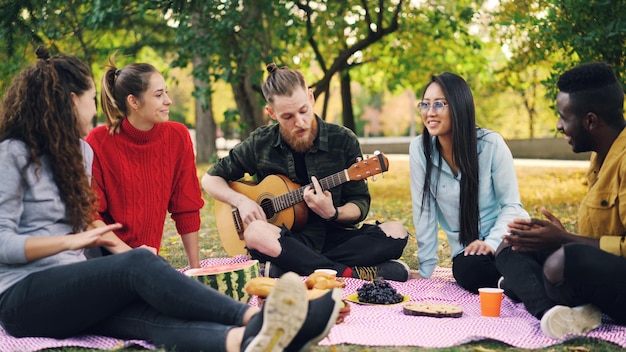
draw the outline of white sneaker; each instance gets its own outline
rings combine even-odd
[[[601,322],[602,315],[599,309],[592,305],[583,305],[575,307],[556,305],[544,313],[541,322],[541,329],[545,335],[557,339],[561,338],[568,334],[583,335],[599,326]]]

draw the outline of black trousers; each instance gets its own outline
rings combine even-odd
[[[457,283],[466,290],[474,293],[478,293],[478,289],[484,287],[497,287],[497,283],[501,275],[497,269],[495,263],[495,259],[493,255],[465,255],[462,252],[453,258],[452,263],[452,267],[453,275]]]
[[[288,229],[283,226],[279,240],[282,250],[279,256],[275,258],[254,250],[250,250],[251,257],[262,261],[268,261],[285,271],[293,271],[300,275],[309,275],[316,269],[323,268],[334,269],[341,275],[348,267],[361,266],[374,266],[389,260],[400,258],[407,243],[408,236],[402,239],[396,239],[387,236],[378,225],[365,224],[359,229],[327,234],[326,238],[332,238],[332,243],[326,243],[321,253],[316,251],[303,242],[301,238],[294,234]]]
[[[606,252],[598,248],[583,244],[572,243],[563,246],[564,254],[564,282],[554,285],[547,281],[543,273],[543,264],[552,252],[530,253],[519,253],[506,248],[500,252],[496,259],[496,265],[505,277],[505,293],[510,293],[518,297],[524,304],[529,312],[538,318],[542,317],[544,312],[555,305],[577,306],[583,304],[593,304],[619,324],[626,324],[626,259]]]

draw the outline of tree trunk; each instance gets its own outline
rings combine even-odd
[[[341,95],[342,105],[343,125],[351,130],[356,133],[355,121],[352,103],[351,96],[351,79],[349,69],[344,70],[340,71],[340,79]]]
[[[212,110],[212,97],[210,91],[209,83],[194,76],[194,85],[199,92],[206,92],[203,97],[196,97],[195,102],[196,128],[196,162],[201,163],[209,162],[215,159],[217,154],[216,141],[216,125]],[[202,66],[202,58],[195,56],[192,60],[194,67]]]
[[[241,120],[241,134],[240,139],[243,140],[256,128],[265,124],[264,111],[260,106],[259,95],[254,89],[250,77],[255,77],[252,69],[248,69],[248,74],[240,75],[238,79],[231,84],[235,100]]]

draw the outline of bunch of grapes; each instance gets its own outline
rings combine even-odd
[[[378,277],[371,282],[367,282],[357,289],[358,299],[360,302],[378,304],[393,304],[402,302],[403,296],[396,291],[389,283],[382,278]]]

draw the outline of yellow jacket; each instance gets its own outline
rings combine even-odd
[[[580,206],[578,216],[578,228],[579,234],[588,237],[600,239],[600,249],[626,258],[626,245],[625,241],[626,229],[626,129],[624,129],[613,143],[602,165],[600,165],[596,153],[591,154],[590,167],[587,175],[588,191]]]

